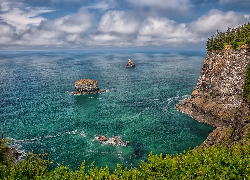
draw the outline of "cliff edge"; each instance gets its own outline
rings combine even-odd
[[[231,137],[234,132],[232,130],[236,131],[238,137],[240,133],[237,131],[242,131],[243,127],[248,123],[250,113],[248,104],[244,98],[244,91],[243,91],[246,72],[250,58],[250,48],[242,48],[235,50],[228,49],[212,51],[208,51],[205,58],[200,74],[197,85],[191,94],[190,98],[185,99],[176,105],[177,110],[186,114],[200,122],[215,127],[220,127],[219,129],[231,128]],[[218,129],[214,132],[220,132]]]

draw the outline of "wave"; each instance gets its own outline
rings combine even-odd
[[[168,104],[172,102],[174,100],[182,101],[183,99],[188,98],[191,96],[189,95],[185,95],[181,96],[177,95],[178,96],[172,97],[170,98],[165,101],[166,102],[168,102]]]

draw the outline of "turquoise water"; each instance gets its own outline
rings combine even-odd
[[[12,140],[11,145],[24,152],[28,152],[32,150],[36,153],[47,152],[49,158],[54,160],[54,167],[57,163],[70,166],[74,170],[85,160],[88,167],[94,160],[97,166],[102,167],[109,166],[113,171],[117,163],[130,167],[137,166],[139,162],[146,159],[151,150],[155,154],[175,154],[201,144],[213,128],[203,124],[199,123],[186,115],[178,112],[175,108],[175,104],[189,96],[196,85],[206,51],[143,51],[139,52],[131,51],[105,51],[101,52],[95,51],[67,51],[65,52],[0,52],[0,95],[1,99],[0,106],[0,112],[1,128],[5,137]],[[94,79],[98,81],[100,89],[107,89],[106,93],[87,95],[72,95],[75,81],[83,78]],[[125,141],[130,141],[130,146],[116,146],[98,143],[95,138],[102,134],[108,137],[119,136]],[[124,68],[128,58],[135,62],[136,68]]]

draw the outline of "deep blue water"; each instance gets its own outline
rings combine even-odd
[[[186,115],[178,112],[175,108],[175,104],[189,96],[196,85],[206,51],[143,51],[139,52],[131,51],[67,51],[63,52],[0,52],[0,118],[2,130],[5,138],[13,140],[11,145],[22,151],[27,152],[32,150],[36,153],[47,152],[49,158],[54,160],[54,166],[58,163],[68,166],[74,170],[85,160],[87,167],[93,162],[100,167],[107,165],[113,170],[118,162],[128,167],[137,166],[139,162],[146,159],[151,150],[155,154],[175,154],[201,144],[213,128],[203,124],[199,123]],[[106,93],[76,96],[72,95],[75,80],[86,78],[98,80],[99,89],[107,89]],[[125,141],[130,141],[130,146],[116,146],[100,143],[95,140],[99,135],[114,136],[119,136]],[[128,58],[135,62],[136,68],[124,68]]]

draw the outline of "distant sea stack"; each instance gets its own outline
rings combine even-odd
[[[96,80],[84,79],[80,79],[82,80],[77,80],[75,83],[75,92],[74,90],[73,94],[93,94],[102,92],[106,92],[106,90],[100,90],[98,87],[98,82]]]
[[[128,58],[128,62],[126,66],[123,67],[135,67],[135,64],[129,59]]]

